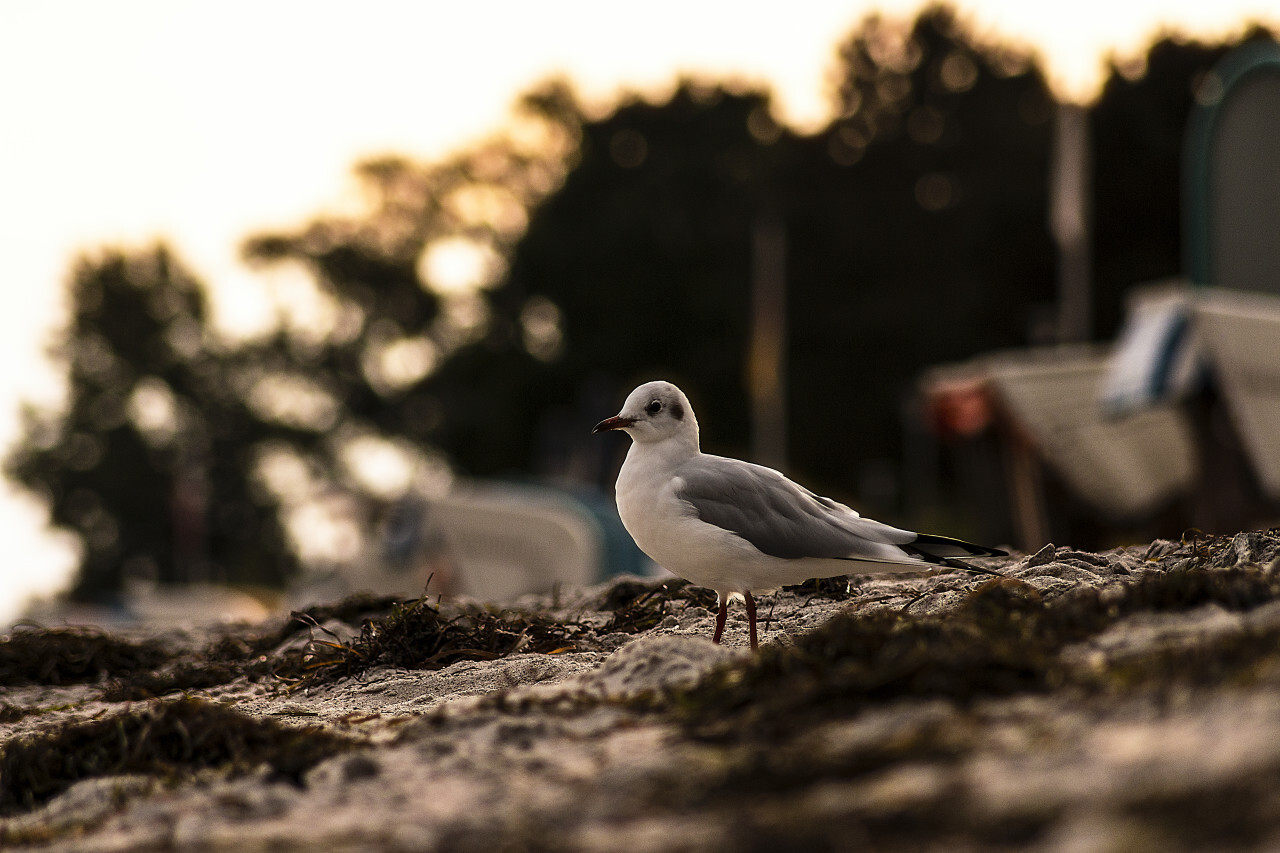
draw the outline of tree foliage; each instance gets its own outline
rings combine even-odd
[[[486,374],[526,371],[539,393],[522,418],[610,385],[615,400],[635,381],[662,376],[681,382],[698,402],[710,448],[744,453],[748,439],[745,362],[749,319],[752,231],[763,217],[777,217],[786,228],[790,409],[793,459],[809,479],[848,493],[869,461],[898,455],[901,402],[922,366],[1026,340],[1030,314],[1052,293],[1053,253],[1045,229],[1050,103],[1044,80],[1029,58],[978,40],[945,9],[928,10],[912,25],[867,19],[841,51],[841,118],[817,136],[801,136],[774,122],[767,94],[684,83],[665,104],[629,99],[605,117],[583,121],[578,159],[561,189],[535,210],[503,281],[489,293],[495,315],[540,296],[554,304],[562,320],[564,355],[551,366],[500,359],[501,343],[484,341]]]
[[[900,458],[903,408],[922,369],[992,349],[1029,343],[1036,314],[1053,295],[1054,251],[1046,230],[1047,180],[1052,102],[1044,77],[1030,56],[980,39],[948,9],[933,6],[908,25],[869,17],[841,49],[840,118],[810,145],[828,156],[803,156],[802,193],[793,205],[791,282],[794,455],[798,466],[837,487],[856,488],[869,463]]]
[[[129,254],[114,252],[81,260],[71,281],[71,321],[54,354],[67,367],[69,406],[64,414],[26,410],[26,440],[6,462],[9,475],[47,500],[55,525],[75,533],[82,543],[81,573],[75,591],[82,598],[102,598],[119,589],[126,574],[166,581],[216,579],[258,583],[281,582],[295,563],[272,505],[254,486],[252,450],[268,431],[239,394],[238,359],[221,350],[209,332],[209,313],[203,289],[163,248]]]
[[[299,264],[334,319],[328,326],[285,328],[279,343],[304,362],[310,375],[322,377],[329,395],[340,404],[345,429],[446,450],[452,460],[477,473],[491,473],[505,463],[517,467],[510,455],[487,453],[488,418],[499,404],[505,417],[518,403],[521,388],[506,385],[492,402],[471,383],[451,379],[467,370],[469,350],[483,339],[489,348],[520,336],[536,352],[557,349],[555,340],[532,341],[528,328],[537,321],[522,304],[494,316],[475,288],[490,285],[502,273],[512,246],[526,230],[529,209],[559,185],[576,137],[576,108],[563,85],[552,83],[524,98],[516,132],[486,142],[443,163],[418,163],[399,157],[365,162],[356,171],[369,198],[368,210],[356,217],[320,217],[295,233],[260,235],[246,242],[245,253],[250,260],[269,265]]]

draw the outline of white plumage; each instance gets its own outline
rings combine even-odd
[[[623,524],[643,551],[670,572],[716,591],[720,602],[714,641],[721,639],[730,595],[740,593],[746,600],[752,648],[758,647],[753,592],[856,571],[871,572],[915,571],[932,563],[983,571],[958,561],[958,557],[999,556],[1006,553],[950,538],[912,532],[867,519],[843,504],[814,494],[771,468],[700,452],[697,420],[684,393],[670,382],[656,381],[641,385],[631,393],[618,414],[599,423],[593,431],[623,430],[633,439],[617,481],[616,500]]]

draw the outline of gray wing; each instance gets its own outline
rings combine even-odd
[[[676,473],[683,482],[675,494],[691,505],[700,520],[737,534],[767,555],[789,560],[806,557],[914,562],[911,556],[896,546],[914,541],[916,534],[863,518],[837,502],[810,492],[772,469],[737,460],[703,454],[681,465]]]

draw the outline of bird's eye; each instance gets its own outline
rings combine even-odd
[[[651,415],[655,415],[662,410],[662,403],[658,400],[652,400],[645,408],[646,412]]]

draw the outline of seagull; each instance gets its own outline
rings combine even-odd
[[[960,558],[1006,556],[1007,552],[947,537],[903,530],[859,515],[849,507],[810,491],[773,469],[744,461],[700,452],[698,423],[686,395],[671,382],[653,381],[640,385],[629,395],[619,413],[596,424],[593,434],[614,430],[624,431],[633,439],[616,482],[616,502],[622,522],[640,549],[666,570],[717,593],[718,611],[713,643],[721,643],[730,596],[737,594],[745,599],[752,651],[758,649],[756,611],[752,590],[768,590],[814,578],[837,576],[855,572],[905,572],[937,565],[999,575],[963,562]]]

